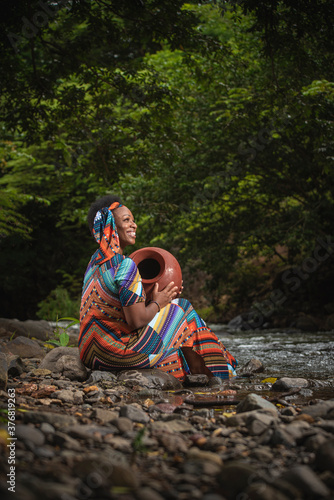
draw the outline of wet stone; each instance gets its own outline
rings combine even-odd
[[[119,417],[125,417],[134,422],[142,423],[144,424],[149,422],[150,418],[148,414],[146,413],[136,405],[134,404],[128,404],[130,405],[125,405],[121,407],[119,415],[121,416]]]
[[[304,388],[309,386],[309,382],[305,379],[301,378],[292,378],[285,377],[278,379],[272,386],[272,390],[274,391],[278,391],[283,392],[288,391],[291,389],[299,387]]]
[[[39,446],[43,445],[45,441],[45,437],[42,431],[30,425],[26,425],[18,424],[15,429],[15,435],[18,439],[22,440],[26,443],[28,441],[34,445]]]
[[[22,358],[36,358],[41,359],[45,357],[45,352],[37,341],[21,336],[17,336],[14,340],[9,341],[6,346],[2,347],[1,350],[3,352],[20,356]]]
[[[332,439],[320,445],[317,450],[315,460],[315,464],[318,469],[322,471],[330,471],[334,473],[334,439]]]
[[[327,487],[314,472],[310,467],[302,465],[293,467],[288,471],[284,473],[281,477],[282,480],[289,482],[302,492],[306,497],[311,498],[325,498],[330,495],[330,491]]]
[[[268,409],[272,410],[277,413],[277,408],[270,402],[266,400],[260,396],[256,394],[248,394],[245,399],[238,404],[236,408],[237,413],[239,413],[260,409]]]
[[[198,387],[207,386],[209,382],[209,377],[208,379],[207,375],[201,374],[198,374],[194,375],[187,375],[185,379],[184,384],[186,387]]]

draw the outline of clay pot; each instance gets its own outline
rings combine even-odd
[[[174,256],[169,252],[163,249],[156,247],[145,247],[134,252],[129,256],[136,264],[142,279],[144,289],[148,300],[149,300],[155,283],[159,282],[159,292],[172,281],[181,289],[182,283],[182,273],[180,265]]]

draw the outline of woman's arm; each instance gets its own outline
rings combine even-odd
[[[158,311],[169,303],[177,296],[178,287],[174,286],[174,282],[170,282],[160,293],[158,290],[158,283],[155,284],[152,294],[152,301],[147,306],[144,301],[123,308],[126,321],[132,330],[135,330],[147,325],[153,318]]]

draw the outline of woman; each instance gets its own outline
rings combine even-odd
[[[85,274],[81,302],[79,348],[81,359],[87,367],[97,370],[110,370],[156,368],[160,369],[183,381],[186,375],[202,373],[210,377],[228,378],[235,375],[236,360],[225,348],[192,307],[189,301],[177,297],[179,291],[172,281],[161,292],[155,284],[151,300],[147,305],[145,293],[137,266],[130,258],[125,257],[123,253],[126,247],[135,243],[137,226],[130,210],[121,203],[120,198],[110,195],[97,200],[91,207],[88,214],[88,223],[91,231],[100,248],[92,256]]]

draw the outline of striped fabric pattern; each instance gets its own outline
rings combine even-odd
[[[215,335],[205,324],[187,299],[176,299],[158,312],[147,326],[132,332],[125,320],[123,308],[145,300],[145,294],[138,268],[132,260],[118,253],[106,261],[104,252],[99,249],[93,256],[85,273],[80,314],[79,350],[81,359],[87,367],[96,370],[106,370],[110,371],[133,368],[158,368],[174,376],[182,381],[189,371],[180,347],[190,346],[204,358],[206,364],[215,376],[226,378],[235,375],[236,360],[228,352]]]

